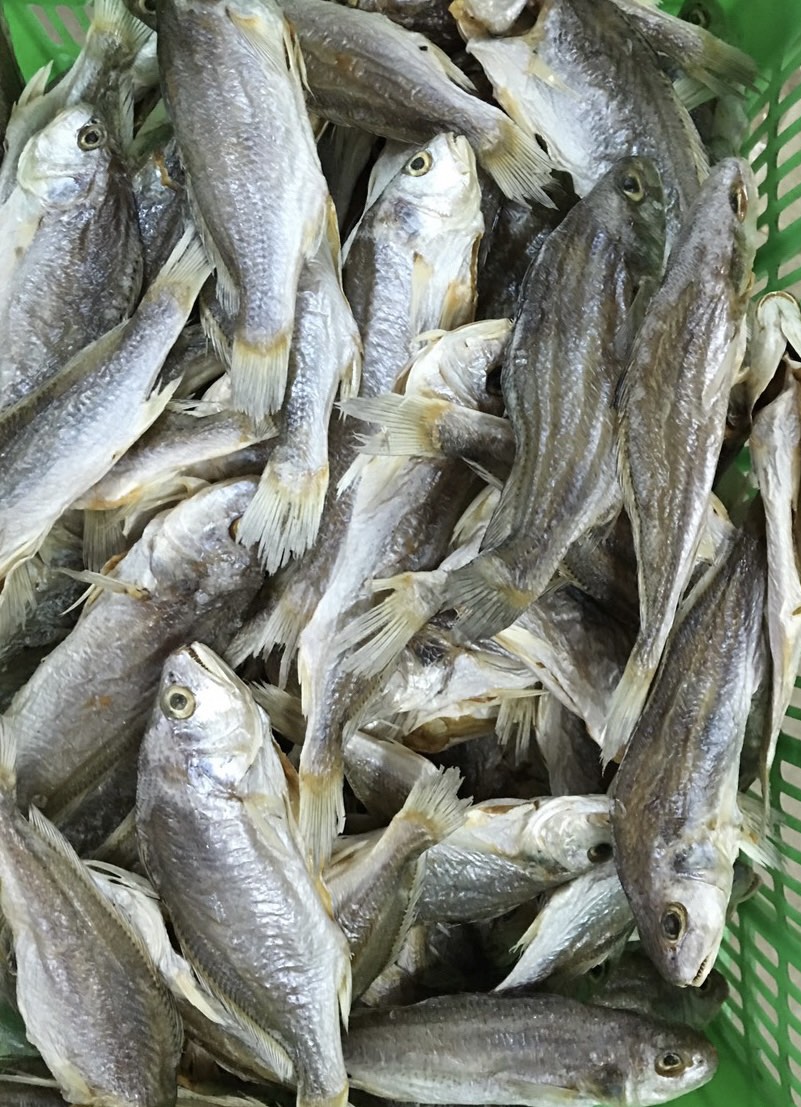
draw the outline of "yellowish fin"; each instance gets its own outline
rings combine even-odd
[[[245,413],[257,421],[281,408],[286,390],[291,333],[291,328],[264,342],[255,342],[237,329],[232,345],[230,369],[233,407]]]
[[[298,556],[314,545],[327,491],[329,474],[328,465],[310,472],[303,470],[296,457],[280,458],[274,454],[264,470],[257,490],[240,521],[237,539],[245,546],[258,544],[259,557],[266,571],[272,575],[294,556]]]
[[[479,159],[484,167],[493,177],[499,187],[508,198],[522,202],[531,198],[544,206],[551,208],[555,206],[545,191],[545,186],[551,182],[552,163],[534,138],[509,119],[500,123],[501,136],[495,144],[480,151]]]

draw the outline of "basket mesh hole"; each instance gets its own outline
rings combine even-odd
[[[772,945],[760,934],[755,932],[753,936],[756,947],[774,967],[778,966],[779,957],[776,951]]]
[[[63,37],[56,29],[45,9],[38,5],[31,5],[30,9],[40,24],[47,38],[55,45],[59,46],[63,45]]]
[[[780,796],[780,803],[782,810],[797,821],[801,818],[801,802],[784,792]]]
[[[789,825],[783,823],[780,830],[782,840],[798,854],[801,849],[801,833],[795,828]]]
[[[801,1107],[801,1089],[791,1088],[792,1101],[795,1107]]]
[[[781,1084],[781,1079],[778,1070],[771,1060],[762,1052],[760,1055],[762,1062],[777,1084]]]
[[[801,128],[798,128],[792,136],[788,137],[779,149],[776,161],[778,167],[780,167],[792,157],[797,154],[801,154]]]
[[[787,1027],[792,1047],[798,1054],[801,1058],[801,1034],[795,1028],[791,1022]],[[801,1064],[794,1059],[791,1059],[791,1064],[796,1071],[797,1069],[797,1075],[801,1076]],[[795,1004],[791,1004],[791,1018],[793,1014],[792,1008]]]
[[[801,97],[801,78],[797,72],[792,72],[782,86],[778,99],[783,109],[777,124],[776,131],[779,136],[799,117],[799,101]]]
[[[757,975],[767,991],[775,997],[778,995],[778,986],[774,976],[762,965],[756,962],[755,969]]]
[[[768,1021],[772,1023],[775,1028],[778,1024],[778,1016],[774,1008],[764,996],[756,988],[752,993],[763,1013],[767,1017]]]
[[[781,232],[794,223],[801,215],[801,194],[779,212],[777,223]],[[780,190],[782,184],[785,182],[780,182]]]
[[[761,1019],[755,1017],[753,1024],[758,1031],[761,1039],[760,1046],[761,1050],[766,1046],[770,1053],[778,1057],[779,1055],[779,1048],[774,1034],[771,1028],[767,1027]]]

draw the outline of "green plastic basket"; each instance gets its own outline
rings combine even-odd
[[[718,963],[732,987],[730,1000],[709,1032],[720,1050],[720,1070],[711,1085],[677,1101],[689,1107],[801,1107],[801,684],[799,680],[779,743],[772,776],[773,802],[783,812],[782,841],[784,872],[762,872],[763,884],[758,893],[741,908],[727,931]],[[757,289],[801,291],[801,0],[699,0],[714,33],[752,54],[760,68],[760,85],[749,101],[752,129],[745,151],[756,171],[762,198],[761,226],[769,236],[757,255]],[[78,51],[88,25],[91,5],[75,0],[1,0],[25,78],[52,59],[54,75],[68,68]],[[675,13],[682,5],[678,0],[665,0],[664,6]]]

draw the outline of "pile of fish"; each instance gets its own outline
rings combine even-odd
[[[99,0],[76,63],[56,81],[45,67],[23,86],[6,33],[0,37],[0,584],[0,1103],[170,1107],[176,1102],[370,1107],[378,1098],[419,1104],[640,1105],[664,1103],[712,1079],[718,1059],[702,1031],[727,998],[716,960],[728,916],[760,881],[748,862],[777,863],[768,776],[801,653],[798,498],[801,481],[801,312],[787,293],[753,297],[759,199],[752,169],[738,157],[757,73],[750,58],[713,36],[698,2],[683,20],[636,0],[126,0]]]

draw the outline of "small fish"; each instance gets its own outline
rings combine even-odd
[[[138,301],[142,275],[142,251],[132,190],[108,130],[88,104],[78,104],[62,111],[26,144],[19,161],[16,186],[0,209],[0,409],[9,407],[39,387],[77,353],[125,319]]]
[[[230,363],[234,406],[257,420],[281,408],[286,384],[298,282],[303,261],[313,255],[331,223],[332,210],[303,99],[296,48],[280,10],[273,0],[232,0],[228,4],[182,0],[167,0],[159,5],[158,52],[163,94],[187,177],[188,197],[216,272],[218,292],[225,306],[236,317]],[[226,72],[226,110],[220,113],[216,72]]]
[[[335,918],[348,940],[352,957],[353,994],[358,997],[393,959],[416,913],[421,879],[420,870],[415,864],[420,857],[423,872],[431,848],[457,830],[471,801],[456,798],[461,778],[454,768],[429,779],[424,779],[415,784],[404,805],[371,848],[330,867],[325,878],[332,900]]]
[[[634,928],[634,918],[613,861],[607,860],[553,891],[513,950],[520,958],[495,991],[501,992],[535,984],[553,974],[570,977],[580,975],[621,950]]]
[[[541,698],[537,711],[536,734],[537,744],[548,770],[549,789],[552,795],[581,795],[605,792],[604,778],[598,754],[598,746],[589,735],[584,720],[564,706],[555,695],[550,694]]]
[[[470,94],[474,86],[449,57],[422,34],[406,30],[380,13],[330,5],[326,0],[280,0],[301,47],[310,102],[316,111],[332,122],[354,126],[406,143],[423,144],[441,130],[466,136],[480,162],[506,195],[514,199],[534,198],[548,206],[546,189],[552,163],[539,145],[498,108]]]
[[[320,897],[321,888],[309,876],[289,800],[283,768],[267,720],[239,679],[206,647],[198,643],[174,652],[165,664],[159,696],[142,748],[137,795],[137,828],[144,864],[168,910],[186,957],[236,1020],[256,1030],[265,1062],[279,1072],[287,1072],[287,1060],[298,1078],[297,1105],[346,1105],[348,1088],[341,1052],[339,1017],[347,1018],[350,1002],[350,970],[347,944]]]
[[[4,514],[0,523],[0,580],[4,580],[3,601],[7,603],[8,575],[39,549],[52,525],[71,503],[109,470],[117,458],[149,427],[166,405],[178,382],[153,392],[164,359],[183,326],[208,270],[194,232],[187,232],[130,320],[116,326],[76,355],[52,378],[17,404],[0,412],[0,454],[4,459],[0,488]],[[50,459],[46,470],[41,465],[42,455]]]
[[[185,229],[186,182],[176,143],[169,126],[163,126],[151,135],[146,149],[139,156],[131,174],[131,184],[133,189],[143,248],[145,286],[149,285],[161,268]]]
[[[614,781],[613,822],[616,864],[638,926],[642,946],[668,982],[699,987],[713,966],[722,937],[732,885],[732,867],[740,848],[760,857],[765,854],[752,839],[750,805],[737,792],[739,757],[752,696],[760,682],[762,628],[767,577],[764,540],[743,530],[686,597],[644,709]]]
[[[706,155],[689,114],[680,102],[667,75],[661,70],[655,50],[613,0],[544,0],[534,27],[520,36],[509,38],[471,38],[466,48],[479,61],[492,82],[497,99],[523,129],[542,136],[553,162],[571,174],[578,196],[585,196],[620,158],[638,156],[653,159],[665,192],[665,214],[668,246],[677,235],[682,220],[708,171]]]
[[[723,438],[730,389],[744,353],[746,308],[751,287],[756,234],[757,196],[753,174],[746,162],[731,158],[713,167],[671,252],[666,273],[637,335],[619,395],[618,466],[626,511],[631,523],[638,566],[640,630],[623,676],[611,702],[603,740],[605,761],[612,760],[624,747],[636,723],[696,557]]]
[[[509,1104],[530,1107],[561,1104],[592,1107],[601,1101],[613,1107],[663,1103],[710,1081],[717,1067],[716,1051],[697,1031],[653,1021],[628,1012],[603,1010],[558,996],[543,994],[522,997],[470,994],[435,998],[406,1007],[354,1012],[346,1044],[346,1062],[353,1086],[386,1098],[442,1104]]]
[[[0,736],[0,823],[2,827],[0,905],[12,935],[16,967],[16,997],[29,1040],[37,1047],[68,1101],[80,1104],[108,1103],[117,1107],[139,1107],[144,1103],[171,1105],[176,1101],[176,1073],[181,1047],[181,1026],[172,1001],[139,939],[98,890],[84,865],[58,831],[33,808],[27,821],[17,809],[14,793],[14,743],[4,727]]]
[[[529,801],[491,800],[475,805],[467,814],[464,825],[427,851],[417,906],[417,918],[423,922],[453,922],[495,918],[544,891],[590,871],[612,857],[608,802],[604,796],[578,796],[574,797],[544,797]]]

